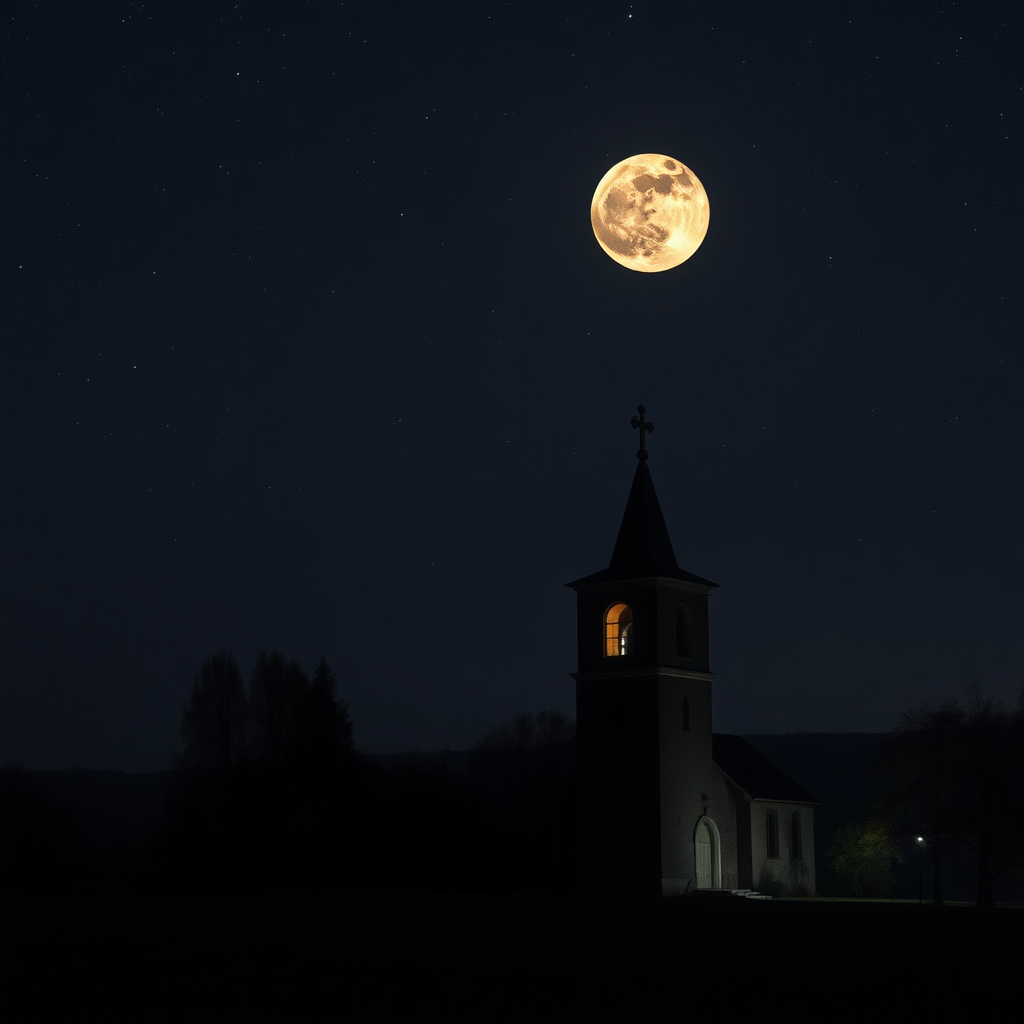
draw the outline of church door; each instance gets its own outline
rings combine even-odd
[[[712,888],[715,874],[714,869],[714,839],[706,822],[701,821],[697,830],[696,841],[696,886],[703,889]]]

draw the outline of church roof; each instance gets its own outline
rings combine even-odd
[[[682,569],[677,562],[646,459],[641,459],[638,463],[610,563],[608,568],[567,584],[573,588],[588,584],[651,577],[676,579],[711,588],[719,585]]]
[[[801,803],[816,803],[813,797],[740,736],[714,733],[713,738],[713,760],[720,770],[751,799]]]

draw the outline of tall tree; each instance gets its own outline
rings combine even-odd
[[[970,848],[977,858],[977,904],[990,907],[993,900],[993,882],[1003,873],[1020,869],[1024,844],[1024,690],[1014,708],[985,697],[975,684],[956,697],[937,704],[923,703],[902,712],[896,728],[884,741],[876,766],[887,775],[885,805],[907,838],[922,836],[933,859],[934,891],[940,892],[939,864],[945,853],[958,845]]]
[[[207,658],[194,680],[191,695],[183,710],[180,726],[182,752],[173,759],[178,767],[233,767],[246,757],[249,714],[248,704],[240,670],[232,655],[226,651]]]
[[[306,761],[316,766],[327,766],[345,761],[354,751],[353,728],[347,705],[337,697],[337,679],[322,653],[311,683],[304,711],[302,730],[303,736],[303,756]]]
[[[250,680],[249,695],[251,738],[254,760],[264,764],[274,764],[294,761],[300,750],[310,686],[306,673],[297,662],[285,660],[280,653],[260,652],[254,665]]]

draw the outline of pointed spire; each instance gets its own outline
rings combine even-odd
[[[638,464],[609,567],[614,572],[629,575],[663,575],[665,570],[679,570],[647,463],[648,453],[646,449],[645,434],[653,433],[654,425],[645,419],[646,412],[644,404],[637,406],[638,415],[631,418],[631,426],[639,431]]]
[[[568,584],[571,588],[578,584],[651,577],[661,577],[682,580],[708,587],[717,587],[717,584],[679,568],[647,462],[648,454],[645,442],[645,433],[653,433],[653,424],[645,419],[646,409],[640,404],[630,424],[640,432],[640,446],[637,452],[638,463],[608,569]]]
[[[613,552],[609,568],[616,574],[633,575],[672,575],[679,570],[665,521],[646,460],[638,463]]]

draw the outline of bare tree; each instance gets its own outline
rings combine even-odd
[[[178,767],[232,767],[245,759],[247,746],[248,704],[240,670],[231,654],[223,652],[207,659],[196,676],[188,703],[184,706],[180,726],[183,751],[173,759]]]
[[[907,838],[921,837],[933,861],[933,892],[937,898],[941,892],[940,863],[947,852],[960,845],[970,848],[978,859],[977,904],[991,906],[993,881],[1004,873],[1020,869],[1024,847],[1024,690],[1014,709],[984,696],[977,685],[971,685],[959,696],[938,704],[924,703],[903,711],[895,730],[885,739],[876,766],[888,776],[884,804]]]

